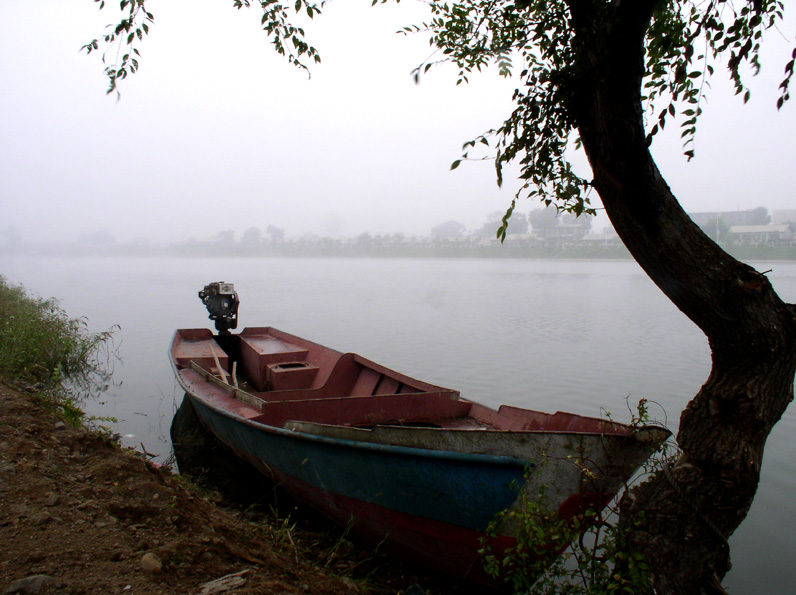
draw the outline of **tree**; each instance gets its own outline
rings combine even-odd
[[[462,237],[466,230],[466,226],[458,221],[453,220],[449,220],[436,226],[431,229],[431,236],[436,239],[445,239]]]
[[[542,209],[535,209],[529,213],[528,217],[535,237],[546,240],[565,240],[580,239],[588,233],[591,227],[591,219],[586,217],[579,217],[570,212],[561,212],[553,206],[548,206]]]
[[[269,236],[272,243],[279,243],[283,241],[285,236],[285,230],[281,228],[277,227],[273,225],[269,225],[266,230],[266,231]]]
[[[558,210],[552,206],[547,206],[544,208],[538,208],[531,211],[528,216],[533,234],[540,236],[544,236],[546,232],[556,227],[559,223]]]
[[[252,245],[256,244],[260,242],[262,238],[262,231],[258,228],[253,226],[246,229],[243,233],[240,240],[242,244]]]
[[[497,229],[500,235],[498,236],[501,240],[505,239],[506,234],[524,234],[528,232],[529,226],[528,216],[523,213],[513,213],[504,225],[502,220],[505,214],[499,212],[493,212],[487,216],[487,221],[475,232],[478,236],[495,239]]]
[[[778,0],[711,0],[699,3],[682,0],[458,0],[453,3],[431,0],[432,21],[406,30],[428,32],[444,59],[458,65],[460,82],[493,62],[504,76],[516,73],[515,109],[501,126],[467,143],[454,168],[479,148],[493,148],[498,182],[503,183],[503,166],[516,161],[520,166],[520,188],[502,221],[503,234],[519,197],[531,197],[577,215],[592,212],[589,193],[596,190],[617,233],[638,263],[670,300],[705,333],[713,355],[710,377],[682,414],[677,439],[683,455],[664,472],[628,493],[622,503],[621,524],[627,529],[629,547],[646,558],[651,568],[651,589],[658,593],[719,593],[730,562],[727,539],[746,516],[756,491],[766,438],[792,399],[796,367],[796,306],[782,302],[764,275],[729,256],[691,221],[670,190],[650,153],[650,145],[667,123],[679,117],[685,156],[692,158],[698,120],[705,106],[705,83],[724,60],[737,94],[750,98],[742,78],[746,68],[758,69],[762,34],[782,21],[783,4]],[[317,51],[304,41],[302,30],[289,23],[287,5],[263,0],[263,24],[277,50],[296,64],[317,58]],[[143,0],[121,1],[130,12],[106,42],[130,44],[143,36],[148,18]],[[112,90],[137,64],[135,47],[107,70]],[[591,170],[589,179],[579,176],[566,155],[575,140],[585,151]],[[787,102],[795,60],[786,65],[777,107]],[[314,16],[320,9],[304,0],[298,0],[294,8]],[[416,77],[429,70],[430,62],[417,69]],[[86,46],[87,52],[98,47],[96,40]]]
[[[234,245],[235,241],[234,237],[236,233],[231,229],[226,230],[222,230],[218,232],[215,239],[220,243],[230,246]]]
[[[747,225],[769,225],[771,222],[771,217],[765,207],[759,207],[751,211],[750,215],[750,219]]]

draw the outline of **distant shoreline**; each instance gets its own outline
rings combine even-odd
[[[585,245],[578,243],[558,245],[541,245],[523,241],[500,243],[471,243],[447,241],[349,243],[338,240],[319,240],[315,241],[296,241],[248,246],[237,243],[227,245],[216,242],[193,242],[164,245],[112,244],[99,246],[82,244],[24,245],[0,247],[0,257],[113,257],[244,258],[438,258],[471,259],[632,260],[632,256],[623,245]],[[732,256],[743,261],[796,261],[796,246],[732,245],[721,245]]]

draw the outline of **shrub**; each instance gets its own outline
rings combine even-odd
[[[118,358],[112,340],[115,328],[99,333],[90,333],[85,318],[70,318],[55,299],[44,299],[31,295],[21,286],[12,286],[0,274],[0,376],[34,387],[71,416],[83,417],[76,405],[86,396],[107,389],[112,375],[112,365]]]

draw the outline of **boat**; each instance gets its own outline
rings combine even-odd
[[[505,405],[496,409],[462,398],[459,392],[413,378],[353,353],[344,353],[271,327],[247,327],[236,333],[238,297],[231,283],[211,283],[198,293],[216,324],[216,333],[206,328],[176,330],[169,353],[176,378],[202,424],[226,447],[259,470],[296,499],[348,529],[353,537],[450,577],[494,587],[496,580],[484,571],[483,549],[500,552],[515,544],[517,527],[508,513],[539,497],[540,489],[559,518],[570,520],[602,510],[670,433],[661,427],[628,425],[561,412],[551,414]]]

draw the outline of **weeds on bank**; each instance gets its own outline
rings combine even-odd
[[[481,551],[485,561],[485,569],[490,576],[504,582],[515,593],[529,595],[610,595],[647,593],[649,589],[649,567],[641,555],[629,551],[626,544],[627,531],[611,523],[618,519],[618,504],[624,492],[658,472],[677,456],[677,446],[671,438],[663,442],[605,510],[587,510],[570,520],[561,519],[547,497],[543,485],[535,495],[525,495],[519,505],[502,512],[491,525]],[[497,552],[489,543],[489,538],[497,537],[497,529],[503,522],[517,527],[517,544]],[[647,401],[642,398],[633,414],[631,425],[639,426],[651,423]],[[545,463],[529,469],[527,473],[539,473]],[[580,463],[583,476],[588,476],[592,472]]]
[[[99,333],[90,333],[84,318],[70,318],[55,299],[43,299],[29,294],[24,287],[11,285],[0,274],[0,375],[35,388],[43,397],[44,405],[59,412],[67,422],[76,425],[84,421],[84,414],[80,405],[85,396],[97,394],[107,389],[111,381],[113,364],[118,358],[112,339],[115,328]]]

